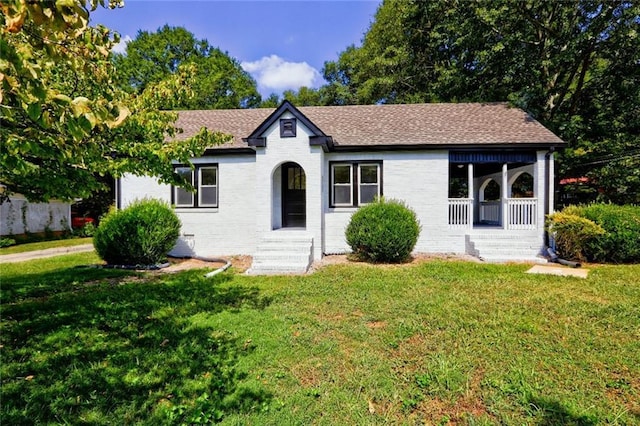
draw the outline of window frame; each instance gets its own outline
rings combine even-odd
[[[357,164],[358,174],[357,188],[358,196],[358,205],[363,205],[370,204],[370,202],[366,203],[362,202],[362,193],[361,186],[377,186],[377,193],[374,197],[374,199],[381,196],[381,165],[376,163],[361,163],[363,162]],[[361,168],[364,166],[373,166],[374,164],[376,167],[376,184],[366,183],[362,183],[362,177]]]
[[[175,164],[174,167],[175,172],[179,169],[190,169],[191,173],[191,184],[196,189],[196,193],[189,193],[191,196],[191,204],[178,204],[178,191],[180,190],[187,191],[178,186],[172,185],[171,196],[171,201],[175,208],[180,209],[219,208],[219,167],[218,163],[204,163],[202,164],[193,164],[193,170],[190,165],[182,164]],[[203,203],[201,199],[201,188],[208,188],[215,187],[216,191],[215,204],[207,203]],[[215,185],[201,185],[203,169],[211,169],[215,170]]]
[[[185,189],[179,186],[172,186],[172,204],[177,208],[191,208],[195,207],[195,200],[194,193],[189,192]],[[190,183],[195,186],[194,184],[195,174],[193,169],[186,165],[175,165],[174,168],[174,172],[178,173],[178,169],[185,169],[189,171],[191,175]],[[191,202],[188,204],[178,204],[179,197],[178,195],[178,191],[185,191],[190,196]]]
[[[354,205],[353,176],[353,172],[354,168],[352,163],[344,163],[340,162],[338,163],[330,163],[330,190],[331,194],[330,199],[330,205],[333,207],[351,207]],[[336,185],[349,187],[349,194],[350,198],[348,203],[335,203],[335,187]],[[341,183],[335,184],[335,167],[349,167],[349,184]]]
[[[343,161],[329,161],[329,206],[332,208],[353,208],[369,204],[371,203],[363,203],[361,199],[361,185],[366,185],[373,186],[373,184],[361,183],[361,167],[374,165],[377,166],[377,197],[383,196],[383,160],[345,160]],[[345,186],[348,184],[334,184],[335,175],[334,171],[336,166],[350,166],[350,203],[335,203],[335,185],[341,185]]]
[[[218,195],[219,191],[218,178],[218,167],[211,165],[205,165],[197,167],[198,184],[197,189],[198,208],[199,207],[217,208],[219,196]],[[215,203],[206,203],[202,202],[202,193],[201,188],[215,188]],[[205,185],[201,183],[203,182],[202,175],[202,170],[215,170],[215,185]]]

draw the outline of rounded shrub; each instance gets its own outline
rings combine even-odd
[[[610,204],[591,204],[586,206],[570,207],[570,211],[594,222],[604,229],[604,234],[588,242],[587,247],[587,252],[589,259],[598,262],[625,263],[635,263],[640,262],[640,206],[627,205],[623,206]]]
[[[556,248],[560,257],[574,260],[585,261],[588,257],[588,245],[591,241],[605,233],[604,229],[592,221],[576,214],[572,214],[570,210],[565,209],[564,211],[555,213],[549,216],[547,222],[547,229],[554,237],[556,244]]]
[[[142,199],[134,202],[124,209],[120,210],[113,210],[103,217],[93,237],[94,246],[99,256],[109,264],[120,265],[151,265],[164,261],[168,252],[172,249],[178,238],[181,226],[180,220],[168,204],[155,199]]]
[[[346,240],[355,256],[365,261],[396,263],[406,261],[416,244],[421,228],[414,211],[398,200],[387,200],[380,198],[374,202],[358,209],[352,216],[346,230]]]

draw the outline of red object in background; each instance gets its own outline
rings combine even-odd
[[[72,219],[72,227],[75,228],[80,228],[84,227],[87,223],[91,223],[94,224],[94,219],[89,217],[75,217],[73,218]]]
[[[588,177],[579,177],[577,178],[565,178],[560,180],[559,183],[561,185],[575,184],[588,183],[591,181]]]

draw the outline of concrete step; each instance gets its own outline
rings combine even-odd
[[[484,255],[497,256],[537,256],[540,251],[540,248],[531,248],[526,250],[520,249],[516,250],[507,248],[494,249],[490,250],[485,248],[480,248],[476,247],[475,250],[479,252],[480,256]]]
[[[480,259],[488,263],[528,263],[545,264],[549,262],[545,258],[534,256],[509,256],[491,255],[489,256],[480,256]]]
[[[246,274],[253,275],[300,274],[306,273],[312,262],[313,237],[309,234],[303,231],[275,231],[264,234],[253,257],[253,264]]]
[[[539,257],[542,242],[538,234],[528,233],[507,232],[487,233],[472,233],[466,236],[466,252],[487,262],[501,263],[508,262],[524,262],[543,263],[547,261],[543,258]]]
[[[309,242],[311,235],[305,232],[299,231],[283,231],[281,232],[277,231],[267,233],[262,236],[262,241],[265,242],[272,241]]]
[[[308,262],[309,258],[309,247],[306,253],[303,251],[275,251],[277,250],[263,251],[259,250],[253,257],[253,262],[270,262],[274,261],[285,262],[290,262],[303,263]]]
[[[256,262],[254,261],[250,269],[246,273],[249,275],[267,275],[290,274],[303,274],[307,272],[309,265],[304,263],[286,263],[280,262],[276,263],[268,262]]]
[[[524,242],[515,244],[490,244],[473,242],[474,247],[478,250],[494,251],[498,252],[503,251],[510,251],[515,252],[536,250],[540,250],[540,244],[533,244]]]
[[[263,241],[259,243],[257,248],[257,252],[281,251],[284,249],[291,251],[305,251],[311,248],[311,241],[300,242],[280,241],[272,240],[274,241]]]

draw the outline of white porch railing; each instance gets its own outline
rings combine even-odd
[[[483,223],[488,223],[486,222],[495,223],[500,223],[501,219],[501,201],[484,201],[480,202],[479,217],[479,221]]]
[[[473,199],[463,198],[448,198],[449,222],[449,228],[471,228],[473,223]]]
[[[523,229],[537,229],[537,198],[509,198],[506,200],[507,214],[507,229],[512,229],[516,230]]]

